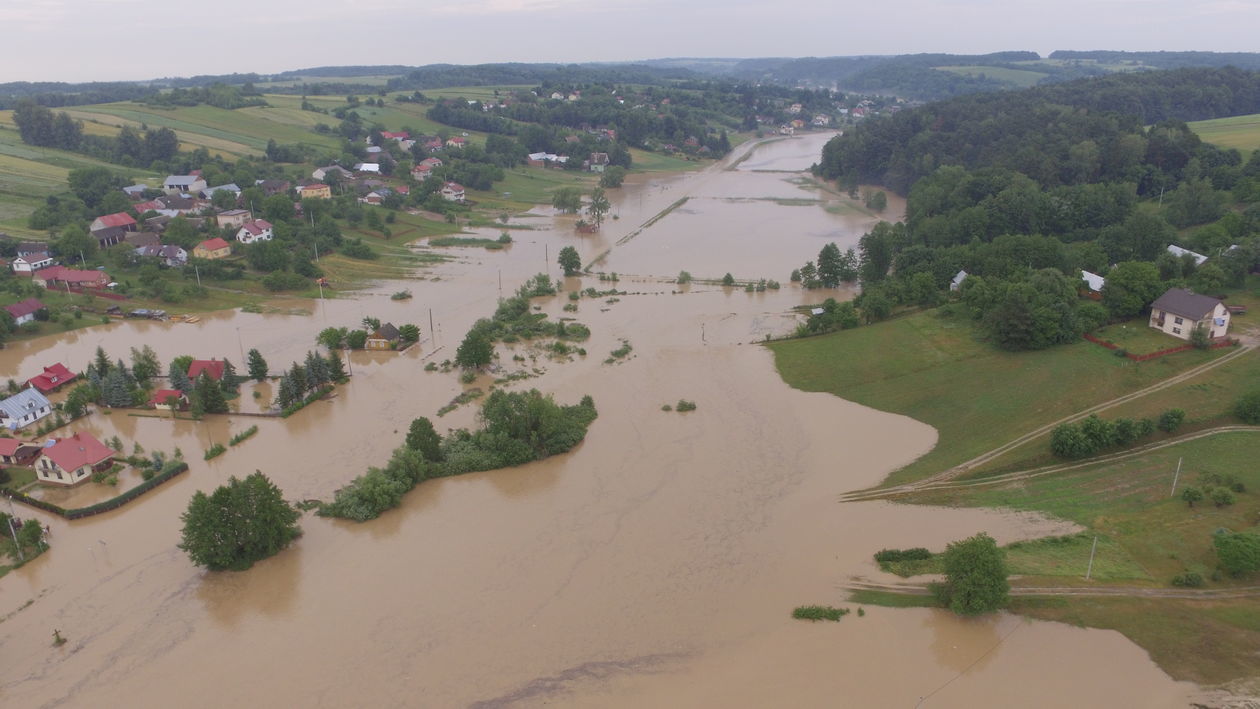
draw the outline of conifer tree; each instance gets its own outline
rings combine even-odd
[[[259,382],[265,381],[268,373],[268,367],[267,363],[257,348],[248,351],[247,360],[247,364],[249,376]]]

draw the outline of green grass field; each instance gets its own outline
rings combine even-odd
[[[1028,70],[1020,70],[994,66],[978,66],[939,66],[934,68],[939,70],[966,76],[977,77],[984,75],[990,79],[1010,84],[1019,88],[1027,88],[1036,84],[1050,74]]]
[[[1168,587],[1172,577],[1185,572],[1201,573],[1208,588],[1255,584],[1255,579],[1213,575],[1217,561],[1211,545],[1211,533],[1222,527],[1236,530],[1255,529],[1260,516],[1260,471],[1254,463],[1260,432],[1235,432],[1181,444],[1124,461],[998,485],[917,493],[908,501],[920,504],[991,507],[1043,512],[1077,522],[1088,529],[1068,545],[1040,539],[1007,548],[1011,571],[1035,576],[1018,582],[1027,585],[1081,585],[1093,534],[1100,538],[1091,584]],[[1033,617],[1117,630],[1149,651],[1162,668],[1177,678],[1212,683],[1257,676],[1260,664],[1252,650],[1260,644],[1260,605],[1252,598],[1206,601],[1148,598],[1069,598],[1013,598],[1009,609]],[[1177,489],[1202,484],[1205,473],[1232,474],[1246,486],[1234,504],[1219,508],[1204,500],[1191,508],[1171,492],[1178,461],[1183,462]]]
[[[888,484],[911,481],[949,468],[1016,438],[1030,430],[1077,411],[1152,384],[1221,354],[1213,352],[1189,351],[1139,364],[1113,355],[1111,351],[1084,341],[1034,352],[1008,353],[979,340],[970,320],[933,310],[870,326],[819,337],[772,343],[778,370],[788,384],[807,391],[823,391],[885,411],[904,414],[936,427],[940,436],[933,451],[887,478]]]
[[[1188,123],[1189,127],[1205,141],[1226,148],[1236,148],[1244,153],[1244,158],[1252,151],[1260,149],[1260,113],[1226,118],[1194,122]]]

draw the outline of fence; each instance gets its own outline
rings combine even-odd
[[[163,483],[188,470],[188,464],[182,462],[170,469],[161,472],[151,478],[113,498],[87,507],[68,509],[30,496],[19,491],[0,489],[0,493],[14,500],[45,511],[56,514],[70,520],[92,516],[116,509]]]
[[[1171,354],[1190,350],[1195,348],[1191,343],[1154,352],[1139,355],[1126,352],[1124,356],[1133,361],[1140,362],[1147,361]],[[1090,342],[1097,344],[1111,350],[1116,350],[1120,347],[1114,343],[1098,338],[1086,332],[1082,337]],[[1231,338],[1225,338],[1209,344],[1209,349],[1215,349],[1239,345],[1239,341]]]

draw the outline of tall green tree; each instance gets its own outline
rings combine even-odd
[[[193,394],[197,399],[206,413],[228,413],[227,403],[219,383],[209,377],[206,373],[202,372],[194,383]]]
[[[439,463],[442,459],[441,447],[441,437],[437,434],[431,421],[426,417],[420,417],[412,420],[406,439],[407,447],[420,452],[426,460]]]
[[[1008,570],[1001,550],[993,539],[983,532],[967,539],[951,543],[947,547],[943,556],[945,580],[940,589],[951,610],[960,615],[977,615],[998,610],[1006,604],[1009,592]]]
[[[601,226],[605,215],[610,211],[611,207],[610,201],[607,198],[603,187],[599,186],[592,191],[591,200],[588,206],[588,211],[592,217],[597,228]]]
[[[1102,292],[1102,302],[1115,318],[1127,318],[1136,316],[1152,303],[1166,289],[1160,279],[1158,270],[1153,263],[1129,261],[1120,263],[1108,273]]]
[[[823,287],[830,288],[838,287],[842,279],[843,263],[843,257],[836,244],[832,242],[823,246],[818,255],[817,266],[817,276]]]
[[[466,336],[457,349],[454,361],[458,366],[469,369],[478,369],[489,364],[493,356],[493,344],[487,335],[475,327],[468,332]]]
[[[268,365],[258,349],[252,347],[247,354],[247,364],[249,376],[259,382],[264,381],[268,374]]]
[[[558,257],[558,263],[564,271],[566,276],[571,276],[578,275],[581,270],[581,259],[576,249],[572,246],[565,246],[560,251]]]
[[[553,194],[552,206],[563,213],[572,214],[576,213],[581,209],[582,201],[582,197],[580,189],[575,187],[564,187],[556,190]]]
[[[283,499],[281,491],[260,471],[241,480],[233,476],[226,485],[219,487],[208,495],[199,491],[195,493],[181,519],[183,524],[179,548],[186,552],[194,564],[213,570],[245,570],[260,560],[276,554],[300,535],[297,511]]]

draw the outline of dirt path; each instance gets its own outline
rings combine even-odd
[[[1190,379],[1245,355],[1255,349],[1256,343],[1249,337],[1239,348],[1221,357],[1183,372],[1150,386],[1104,402],[1043,425],[1009,442],[965,462],[923,479],[887,488],[855,491],[841,496],[841,501],[857,501],[907,493],[937,486],[941,483],[947,482],[1024,444],[1048,433],[1061,424],[1074,422],[1100,412],[1162,390]],[[1152,450],[1181,440],[1166,441],[1112,456],[1104,456],[1069,466],[1073,467],[1100,462],[1141,451]],[[1183,439],[1189,440],[1211,432],[1200,431]],[[1037,470],[1009,475],[1027,475]],[[1046,472],[1055,472],[1063,466],[1052,466],[1056,469]],[[1246,430],[1254,427],[1239,427]]]
[[[1011,586],[1010,595],[1032,597],[1060,596],[1102,597],[1157,598],[1195,600],[1216,600],[1255,597],[1260,596],[1260,586],[1252,586],[1216,589],[1168,589],[1144,587],[1111,586],[1087,587],[1031,587]],[[896,583],[876,583],[856,579],[842,585],[843,590],[856,591],[864,590],[889,592],[905,595],[927,596],[932,594],[926,584]]]

